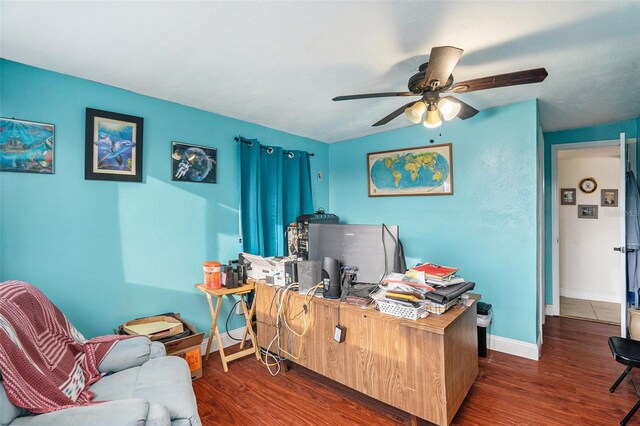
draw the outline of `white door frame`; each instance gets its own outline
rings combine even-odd
[[[537,217],[536,221],[537,231],[537,257],[536,262],[537,266],[538,322],[538,337],[537,344],[539,353],[537,354],[540,356],[543,339],[543,326],[545,322],[546,314],[545,287],[545,214],[545,186],[544,177],[545,173],[544,148],[544,133],[542,128],[539,124],[538,129],[537,152]]]
[[[562,150],[570,150],[590,148],[620,145],[620,139],[613,140],[560,144],[551,146],[551,178],[552,234],[551,246],[552,254],[552,278],[553,304],[548,307],[548,314],[558,316],[560,312],[559,264],[559,201],[558,174],[558,152]],[[626,275],[626,270],[620,272]]]
[[[621,337],[627,337],[627,277],[626,240],[626,214],[627,210],[626,203],[626,191],[627,169],[627,164],[630,164],[628,148],[630,144],[627,142],[625,133],[621,133],[619,141],[619,155],[622,162],[620,169],[620,174],[619,207],[623,213],[621,222],[619,225],[620,234],[619,245],[620,243],[619,262],[621,271],[620,282],[619,284],[621,288],[620,298],[621,308],[620,317]]]

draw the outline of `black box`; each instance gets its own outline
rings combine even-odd
[[[293,283],[298,283],[298,270],[296,261],[287,261],[284,263],[285,279],[285,285],[289,285]]]

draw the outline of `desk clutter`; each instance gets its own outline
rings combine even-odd
[[[469,282],[455,275],[459,269],[427,263],[409,269],[405,274],[393,273],[386,275],[383,280],[383,286],[371,297],[376,301],[379,311],[400,317],[413,319],[424,318],[430,313],[441,314],[460,302],[461,296],[475,287],[475,283]]]
[[[456,275],[459,269],[427,262],[414,267],[403,273],[392,272],[384,275],[378,283],[358,283],[359,269],[348,265],[341,265],[337,260],[325,257],[323,261],[301,260],[295,256],[265,258],[243,252],[240,257],[244,260],[248,279],[262,280],[270,285],[291,288],[304,294],[311,293],[315,296],[340,300],[341,302],[370,307],[374,305],[383,313],[415,320],[426,317],[429,313],[442,314],[460,302],[462,295],[476,287],[474,283]]]
[[[466,294],[475,285],[456,275],[459,269],[428,263],[407,269],[398,225],[373,225],[339,224],[337,216],[319,212],[300,217],[297,223],[289,227],[289,256],[269,258],[243,253],[240,258],[254,292],[255,324],[260,360],[274,376],[292,362],[412,414],[412,425],[420,418],[439,425],[449,425],[478,373],[476,334],[472,332],[476,325],[476,302],[480,295]],[[353,366],[365,366],[372,371],[385,371],[385,381],[359,368]],[[406,362],[415,353],[430,362]],[[402,395],[388,389],[402,389]]]

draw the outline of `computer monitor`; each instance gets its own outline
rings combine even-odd
[[[326,257],[330,257],[339,261],[342,266],[348,265],[358,269],[355,282],[375,284],[379,283],[387,273],[396,272],[404,272],[404,259],[399,238],[399,229],[397,225],[363,225],[310,223],[309,228],[309,260],[322,260]]]

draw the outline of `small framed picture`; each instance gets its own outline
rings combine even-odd
[[[85,159],[85,180],[105,180],[138,182],[142,181],[143,118],[139,117],[87,108],[86,113]]]
[[[215,148],[182,143],[178,142],[172,142],[172,150],[171,154],[172,160],[172,180],[176,181],[207,183],[216,184],[217,155],[217,149]]]
[[[562,188],[561,191],[561,205],[576,205],[576,189],[574,188]]]
[[[598,219],[598,206],[596,205],[578,205],[578,218]]]
[[[54,174],[54,152],[55,126],[51,124],[6,118],[0,117],[0,171],[48,174]]]
[[[618,207],[618,189],[601,189],[601,206],[606,207]]]

